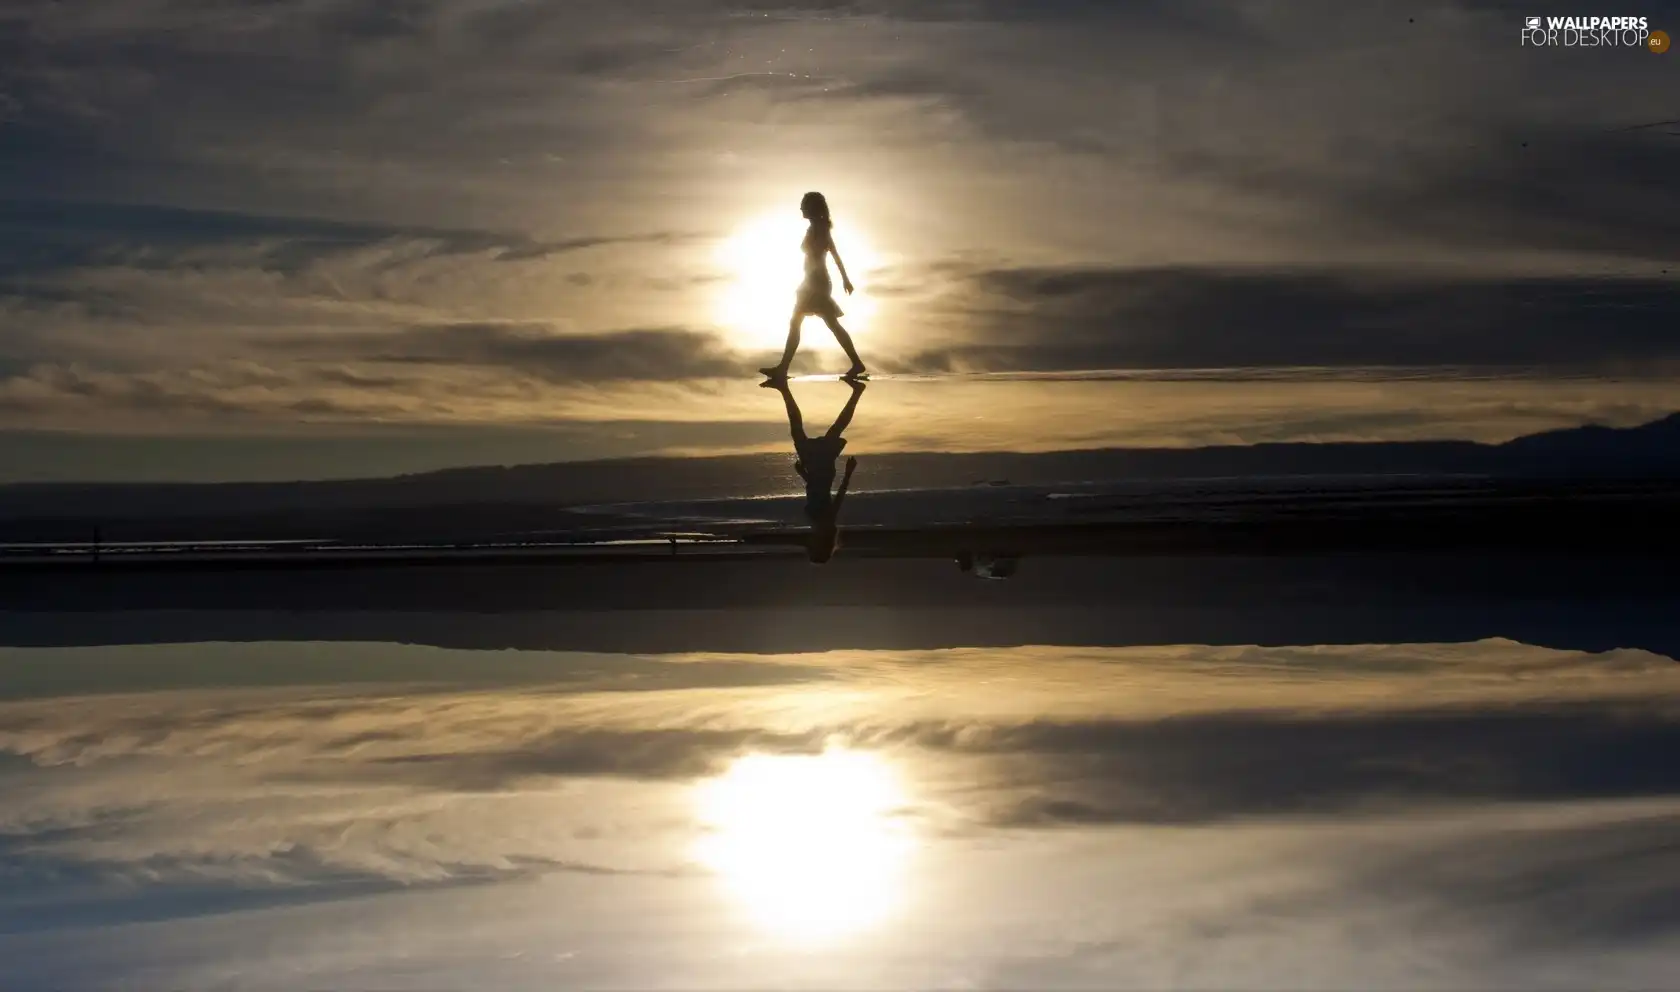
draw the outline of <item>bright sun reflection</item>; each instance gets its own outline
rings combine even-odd
[[[708,829],[697,852],[701,861],[719,874],[726,887],[758,925],[783,937],[800,940],[836,938],[880,922],[893,911],[902,892],[904,863],[914,841],[895,812],[906,800],[892,766],[874,754],[832,749],[818,756],[747,755],[737,760],[724,774],[701,785],[698,797],[701,818]]]
[[[794,210],[762,217],[743,226],[718,246],[717,261],[725,268],[727,282],[717,301],[716,319],[730,331],[738,345],[746,348],[775,349],[783,343],[797,287],[803,279],[803,258],[800,247],[807,224]],[[865,235],[842,220],[837,221],[833,236],[856,289],[846,296],[837,267],[828,259],[835,297],[845,315],[840,322],[855,336],[866,331],[877,306],[869,294],[868,275],[880,266],[880,259]],[[803,333],[804,347],[828,350],[837,347],[819,318],[808,318]]]

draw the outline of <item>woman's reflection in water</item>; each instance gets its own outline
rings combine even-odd
[[[856,463],[855,457],[847,457],[844,475],[832,493],[839,457],[846,444],[843,433],[850,423],[866,384],[859,380],[847,380],[852,390],[849,400],[828,431],[820,437],[812,438],[806,434],[799,408],[785,378],[763,382],[764,387],[777,389],[783,397],[796,454],[795,470],[805,482],[807,494],[805,512],[812,528],[806,546],[812,563],[827,563],[839,546],[838,518]]]

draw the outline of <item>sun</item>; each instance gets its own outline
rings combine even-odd
[[[728,892],[760,928],[787,939],[806,942],[838,938],[884,921],[897,906],[904,888],[903,870],[914,839],[896,813],[906,799],[892,766],[875,754],[839,749],[816,755],[748,755],[737,759],[725,773],[700,785],[697,798],[701,819],[708,830],[699,843],[698,860],[717,873]]]
[[[739,347],[756,350],[777,349],[784,343],[796,290],[803,277],[803,259],[800,246],[807,224],[794,210],[759,217],[743,225],[717,246],[716,260],[725,272],[725,282],[716,299],[715,317]],[[880,258],[864,231],[837,221],[833,236],[854,284],[855,293],[846,295],[832,257],[828,261],[835,297],[845,315],[840,321],[855,338],[866,333],[878,306],[869,293],[869,275],[880,267]],[[805,348],[826,350],[838,347],[819,319],[809,318],[802,333]]]

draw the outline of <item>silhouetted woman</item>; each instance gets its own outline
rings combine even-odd
[[[827,201],[820,192],[808,192],[801,200],[801,213],[810,223],[802,243],[805,276],[797,292],[783,356],[779,364],[761,369],[762,373],[773,379],[785,378],[799,345],[801,325],[805,316],[814,315],[822,318],[852,362],[847,378],[862,375],[866,370],[848,333],[838,321],[843,312],[833,298],[831,282],[827,266],[827,255],[832,254],[841,275],[843,288],[849,295],[854,289],[832,238],[832,222]]]
[[[795,471],[806,483],[806,503],[804,511],[812,526],[807,546],[810,560],[815,563],[826,563],[839,546],[838,518],[856,463],[856,457],[847,457],[844,475],[837,489],[830,493],[835,479],[838,459],[846,444],[842,434],[852,419],[865,385],[861,380],[851,380],[852,396],[825,435],[814,439],[806,436],[800,411],[789,387],[784,379],[764,384],[776,388],[783,396],[796,453]]]

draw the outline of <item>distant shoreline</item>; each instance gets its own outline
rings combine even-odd
[[[645,523],[615,519],[624,504],[766,500],[798,490],[789,454],[691,458],[649,458],[454,469],[392,478],[274,483],[20,484],[0,486],[0,543],[39,542],[70,544],[89,541],[97,527],[106,541],[317,540],[403,542],[569,539],[580,532],[622,529],[615,537],[635,536],[650,529]],[[1410,489],[1435,483],[1580,488],[1648,479],[1680,486],[1680,413],[1635,428],[1579,427],[1525,436],[1500,444],[1453,441],[1342,443],[1272,443],[1194,448],[1120,448],[1043,452],[858,452],[855,508],[893,494],[1009,487],[1108,487],[1164,497],[1187,488],[1273,488],[1297,491],[1352,485],[1365,489]],[[659,530],[697,529],[672,520],[652,527]]]
[[[1094,493],[1071,500],[1043,490],[996,489],[858,494],[841,535],[847,557],[952,558],[967,553],[1025,556],[1108,556],[1509,551],[1608,553],[1680,552],[1680,481],[1563,484],[1436,480],[1431,485],[1368,490]],[[564,535],[503,535],[489,539],[128,541],[99,544],[89,541],[0,544],[0,575],[44,577],[78,572],[127,573],[374,570],[470,566],[555,567],[604,562],[677,562],[755,558],[777,553],[798,554],[807,532],[793,521],[741,521],[723,500],[715,521],[695,517],[692,504],[670,504],[663,519],[658,504],[642,504],[640,512],[598,518],[595,528]]]

